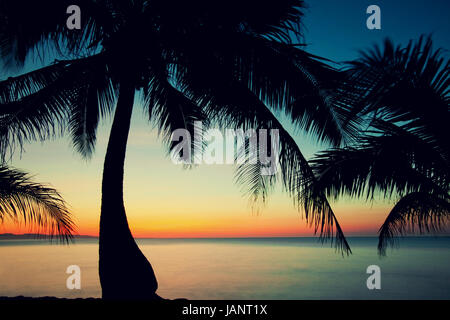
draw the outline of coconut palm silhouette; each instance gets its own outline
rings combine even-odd
[[[378,253],[385,255],[387,246],[395,243],[396,236],[416,231],[420,233],[438,231],[444,228],[450,217],[450,156],[447,125],[449,120],[450,84],[450,71],[448,58],[444,58],[442,49],[433,50],[431,37],[422,37],[417,41],[412,41],[405,47],[394,45],[391,40],[386,40],[383,48],[377,48],[363,53],[361,58],[350,63],[348,70],[351,86],[359,90],[352,90],[353,110],[348,114],[364,118],[368,129],[363,132],[354,144],[344,148],[328,150],[318,154],[311,162],[317,178],[315,187],[328,195],[336,198],[344,194],[354,197],[366,196],[369,200],[379,193],[386,198],[395,198],[396,202],[379,231]]]
[[[0,149],[3,156],[26,141],[41,140],[70,131],[75,148],[87,158],[94,150],[98,123],[104,115],[114,114],[103,170],[99,249],[99,272],[103,298],[110,299],[138,298],[157,299],[157,281],[151,265],[135,243],[129,228],[123,201],[124,162],[131,117],[137,91],[151,122],[156,123],[170,149],[173,145],[169,138],[175,129],[184,128],[192,131],[196,120],[237,128],[263,128],[280,130],[280,169],[275,176],[261,176],[257,165],[243,165],[238,170],[238,181],[246,184],[252,197],[266,197],[269,186],[280,180],[324,241],[330,238],[339,250],[349,253],[350,249],[324,193],[313,193],[305,188],[314,175],[296,143],[274,114],[282,111],[295,126],[315,134],[319,140],[338,146],[355,132],[354,122],[346,123],[348,108],[335,92],[344,75],[333,68],[325,60],[302,51],[300,30],[304,1],[285,0],[273,1],[147,1],[141,0],[129,1],[73,0],[31,2],[15,0],[2,1],[0,15],[0,50],[6,65],[16,67],[23,65],[27,55],[43,57],[44,61],[59,58],[39,69],[0,82],[0,114],[2,118]],[[82,11],[82,30],[67,30],[65,8],[76,3]]]
[[[22,222],[38,228],[39,232],[44,235],[57,236],[64,242],[69,241],[74,230],[74,225],[65,203],[61,196],[55,189],[40,183],[33,182],[25,172],[4,165],[0,165],[0,221],[9,220],[16,222]]]

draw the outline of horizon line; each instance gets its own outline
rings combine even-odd
[[[229,237],[169,237],[134,237],[134,239],[162,239],[160,240],[169,239],[229,239],[259,239],[292,238],[307,238],[316,239],[321,241],[320,236],[302,236],[251,236]],[[0,233],[0,237],[3,236],[35,236],[38,238],[46,239],[59,238],[61,237],[57,235],[42,234],[36,233],[24,233],[20,234],[10,233]],[[440,234],[417,234],[405,235],[400,238],[411,237],[450,237],[450,234],[446,233]],[[378,238],[378,235],[350,235],[345,238]],[[99,236],[89,235],[74,235],[71,237],[78,238],[99,238]],[[330,239],[326,239],[324,242],[330,241]]]

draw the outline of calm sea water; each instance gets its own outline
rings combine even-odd
[[[390,250],[387,257],[379,258],[376,254],[376,238],[349,238],[354,254],[344,258],[327,245],[322,246],[316,239],[308,238],[232,239],[149,239],[138,240],[140,247],[154,267],[159,283],[159,295],[168,298],[210,299],[450,299],[450,237],[419,238],[406,238],[400,241],[400,249]],[[83,239],[68,247],[37,240],[0,240],[0,296],[52,296],[73,298],[78,297],[101,297],[101,292],[97,271],[98,249],[97,240]],[[78,265],[81,269],[81,290],[70,290],[66,288],[66,268],[70,265]],[[366,286],[366,268],[370,265],[378,265],[381,269],[381,290],[368,290]]]

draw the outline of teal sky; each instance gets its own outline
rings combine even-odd
[[[393,39],[395,43],[405,44],[412,39],[416,39],[423,34],[432,34],[435,45],[447,49],[450,41],[450,21],[449,17],[450,7],[450,1],[444,0],[394,0],[343,0],[339,1],[327,0],[311,0],[306,2],[309,7],[305,15],[305,36],[309,51],[328,58],[338,62],[356,58],[359,50],[370,47],[374,44],[381,44],[386,37]],[[381,10],[381,30],[367,30],[366,25],[367,16],[366,10],[369,5],[378,5]]]

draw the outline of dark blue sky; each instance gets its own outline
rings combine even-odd
[[[309,45],[307,50],[314,53],[336,61],[343,61],[355,58],[360,50],[370,47],[374,44],[381,44],[386,37],[392,38],[395,43],[406,43],[411,39],[417,39],[422,34],[428,34],[432,33],[435,46],[443,47],[448,50],[450,41],[450,0],[417,0],[413,1],[399,0],[345,0],[341,1],[333,0],[306,0],[308,8],[305,13],[304,23],[306,28],[305,33],[305,40]],[[381,30],[368,30],[366,26],[367,17],[366,10],[369,5],[378,5],[381,9]]]

